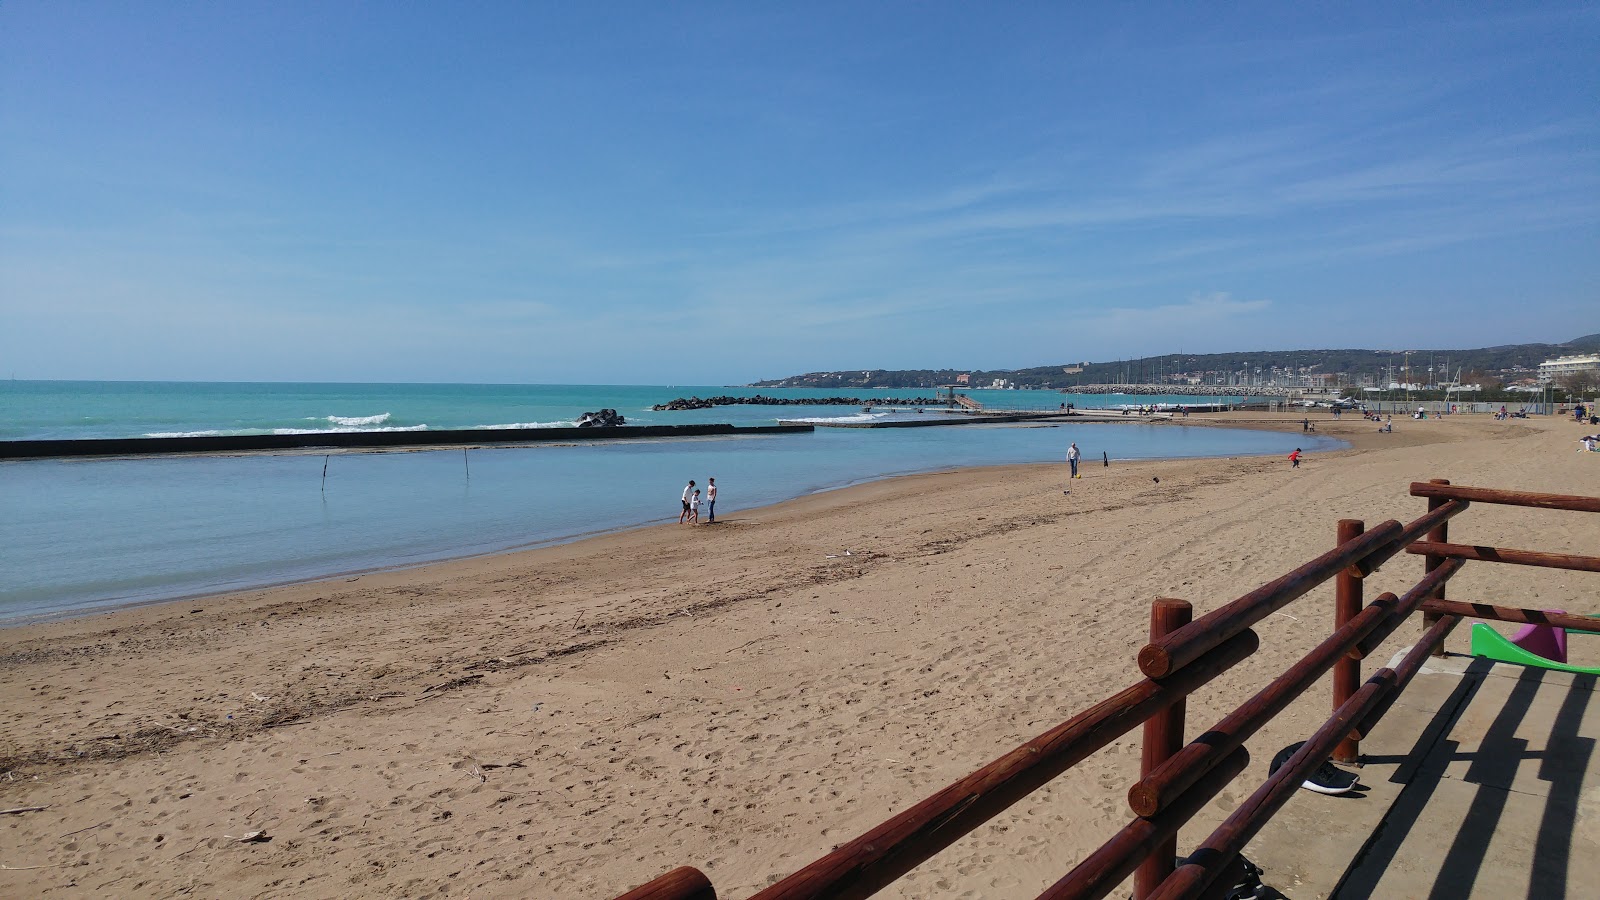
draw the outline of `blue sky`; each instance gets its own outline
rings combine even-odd
[[[1001,368],[1179,352],[1328,347],[1447,348],[1566,339],[1600,330],[1600,5],[1235,4],[885,3],[70,3],[6,0],[0,13],[0,368],[21,378],[659,383],[737,383],[813,370],[882,367]]]

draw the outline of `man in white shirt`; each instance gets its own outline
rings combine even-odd
[[[695,491],[696,484],[694,480],[690,480],[682,493],[682,510],[680,514],[679,524],[683,524],[688,519],[691,509],[691,500]]]
[[[1067,453],[1067,457],[1070,467],[1070,478],[1078,478],[1079,451],[1076,444],[1072,442]]]
[[[707,524],[715,523],[715,508],[718,490],[714,477],[709,477],[706,492],[706,498],[708,505],[708,511]]]

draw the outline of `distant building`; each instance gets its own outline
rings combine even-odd
[[[970,384],[970,373],[964,373],[957,375],[956,380],[957,384],[965,385]]]
[[[1562,375],[1583,371],[1600,371],[1600,354],[1564,356],[1541,363],[1538,369],[1538,378],[1540,382],[1549,383]]]

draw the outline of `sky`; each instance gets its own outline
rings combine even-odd
[[[9,0],[0,5],[0,377],[59,379],[553,383],[734,384],[810,371],[876,368],[998,369],[1182,352],[1324,348],[1459,348],[1567,339],[1600,331],[1600,4],[1581,3],[1425,4],[880,3],[172,2],[113,3]]]

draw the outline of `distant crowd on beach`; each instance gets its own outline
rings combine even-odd
[[[694,480],[689,480],[682,494],[682,508],[678,524],[700,524],[700,510],[703,501],[707,506],[707,518],[704,524],[715,524],[715,509],[718,491],[714,477],[708,477],[704,496]]]

